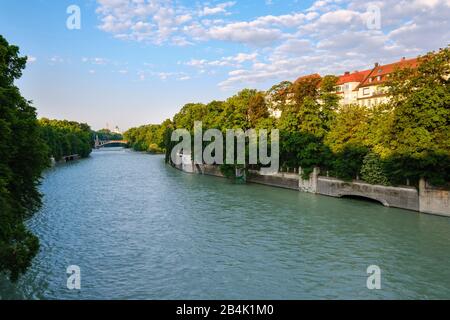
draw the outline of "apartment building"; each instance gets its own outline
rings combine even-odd
[[[357,103],[358,99],[358,86],[365,80],[372,70],[366,70],[364,71],[356,71],[352,73],[348,72],[338,78],[336,90],[337,95],[341,98],[339,103],[342,105],[346,105],[354,103]]]
[[[389,99],[386,93],[385,83],[389,78],[390,74],[399,69],[408,68],[416,68],[418,65],[418,58],[409,59],[403,58],[399,61],[394,63],[383,65],[376,63],[374,68],[370,72],[358,86],[355,90],[357,90],[357,101],[353,101],[350,103],[357,103],[360,105],[370,107],[379,104],[388,102]]]

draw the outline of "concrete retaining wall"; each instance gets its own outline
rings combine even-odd
[[[419,211],[419,200],[417,188],[399,187],[392,187],[377,185],[373,185],[361,182],[347,182],[332,178],[318,176],[318,182],[317,193],[324,195],[336,197],[351,196],[365,197],[366,198],[378,201],[384,205],[390,207],[396,207],[415,211]]]
[[[224,177],[224,176],[220,170],[219,166],[213,165],[202,165],[201,168],[201,173],[207,175],[219,177]]]
[[[299,175],[290,173],[280,173],[273,175],[262,175],[255,171],[250,171],[250,173],[246,180],[249,182],[261,184],[278,187],[296,190],[299,190]]]
[[[441,215],[450,217],[450,191],[438,188],[434,188],[430,186],[422,179],[419,186],[419,193],[420,211],[423,212]]]
[[[375,200],[386,206],[399,208],[427,213],[436,214],[450,217],[450,191],[431,187],[427,185],[425,181],[421,180],[419,190],[413,187],[394,187],[375,185],[357,181],[349,182],[343,181],[335,178],[319,176],[320,171],[317,167],[307,180],[301,177],[301,167],[299,170],[300,174],[288,173],[279,173],[272,175],[263,175],[256,171],[250,171],[247,177],[248,182],[318,194],[335,197],[354,196],[362,197]],[[185,172],[202,174],[220,177],[224,177],[220,170],[219,166],[213,165],[194,165],[190,157],[183,157],[183,162],[179,165],[173,165],[177,168]]]

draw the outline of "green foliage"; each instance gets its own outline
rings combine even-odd
[[[301,107],[305,99],[309,98],[315,101],[319,98],[319,85],[321,81],[321,77],[318,75],[312,75],[310,76],[302,77],[295,82],[292,87],[292,93],[294,94],[294,98],[297,108],[297,112]]]
[[[137,128],[133,128],[124,133],[124,137],[128,142],[133,149],[137,151],[141,151],[155,153],[164,153],[169,139],[170,142],[170,137],[167,137],[167,131],[173,128],[173,123],[169,120],[167,120],[160,125],[150,125],[142,126]]]
[[[251,99],[257,94],[257,90],[244,89],[234,96],[233,96],[226,100],[224,109],[219,119],[220,123],[217,128],[219,128],[224,131],[228,129],[241,129],[245,130],[250,128],[250,124],[248,120],[248,109]]]
[[[207,114],[207,106],[203,104],[199,103],[190,103],[183,106],[180,112],[175,115],[173,119],[174,126],[177,128],[182,128],[192,131],[194,128],[194,121],[201,121]]]
[[[424,178],[432,184],[437,186],[450,187],[450,156],[446,155],[435,155],[428,157],[419,158],[419,159],[408,156],[402,156],[398,154],[394,154],[383,161],[383,169],[390,178],[390,183],[397,185],[404,185],[407,179],[408,179],[412,185],[418,185],[420,178]]]
[[[249,99],[248,105],[248,109],[247,111],[250,128],[255,128],[260,120],[261,119],[267,119],[269,116],[268,108],[266,102],[264,94],[262,92],[258,92]]]
[[[268,103],[270,108],[274,109],[278,109],[282,111],[287,111],[287,107],[289,98],[289,95],[292,91],[293,83],[289,81],[283,81],[271,87],[266,93],[266,99]]]
[[[0,273],[7,273],[13,281],[17,280],[20,274],[24,273],[31,263],[39,248],[39,241],[33,234],[28,231],[24,224],[24,220],[37,210],[41,204],[41,196],[38,191],[38,186],[41,173],[48,163],[47,148],[40,137],[35,110],[21,95],[18,88],[14,86],[14,81],[20,77],[26,65],[27,57],[19,57],[19,48],[10,44],[0,35],[0,138],[1,142],[0,151]]]
[[[123,139],[123,135],[119,133],[116,133],[112,132],[108,129],[100,129],[102,130],[92,132],[92,136],[95,138],[97,135],[100,141],[118,141]]]
[[[219,167],[221,172],[226,178],[233,179],[236,177],[236,166],[234,165],[226,164],[222,164],[224,165],[220,165],[220,167]]]
[[[46,118],[39,119],[40,135],[49,148],[48,149],[48,157],[54,157],[57,161],[66,156],[77,154],[84,159],[89,156],[92,150],[92,144],[93,136],[90,127],[86,124],[64,120],[50,120]]]
[[[297,168],[301,167],[305,176],[312,172],[314,167],[319,166],[317,167],[328,168],[330,165],[330,161],[332,156],[331,152],[327,146],[323,144],[322,139],[314,135],[306,133],[298,132],[281,131],[280,136],[280,162],[283,167]]]
[[[327,128],[324,126],[325,122],[322,116],[322,109],[320,104],[315,100],[307,96],[303,101],[303,103],[298,113],[299,123],[299,128],[301,132],[308,133],[321,138],[325,135]]]
[[[369,150],[365,147],[358,145],[347,144],[342,151],[334,155],[334,159],[332,167],[332,171],[333,175],[346,181],[350,181],[356,178],[361,170],[362,164],[365,157]]]
[[[392,114],[392,125],[389,131],[386,148],[390,152],[385,155],[388,170],[394,175],[393,179],[406,178],[416,181],[422,177],[427,178],[437,184],[449,184],[448,174],[450,168],[448,159],[450,155],[450,46],[437,52],[433,52],[419,58],[419,65],[416,69],[404,68],[395,72],[390,78],[388,85],[388,90],[391,97],[393,109]],[[399,167],[400,162],[403,166]]]
[[[361,176],[362,180],[368,183],[372,184],[385,185],[390,185],[389,180],[387,176],[384,171],[383,163],[381,159],[376,153],[370,152],[364,157],[363,164],[361,168]]]
[[[343,151],[347,145],[366,145],[365,139],[368,131],[369,110],[363,106],[355,105],[348,105],[340,108],[339,112],[337,114],[332,126],[325,139],[326,144],[329,146],[334,153],[339,153]]]

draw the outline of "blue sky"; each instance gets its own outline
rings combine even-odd
[[[40,116],[87,122],[97,129],[117,125],[122,129],[150,123],[158,123],[173,116],[185,103],[224,99],[245,87],[265,89],[282,80],[292,80],[307,73],[334,74],[369,68],[375,62],[392,62],[404,56],[412,57],[450,44],[450,0],[381,0],[372,2],[352,0],[286,1],[279,0],[229,1],[112,0],[33,0],[0,0],[0,33],[11,43],[20,46],[21,53],[31,58],[22,79],[18,83],[24,96],[33,102]],[[71,5],[78,5],[81,11],[81,30],[70,30],[66,27],[67,9]]]

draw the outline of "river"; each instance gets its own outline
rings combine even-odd
[[[25,299],[312,299],[450,299],[450,219],[385,207],[375,203],[349,199],[338,199],[253,184],[241,185],[221,178],[186,174],[165,165],[163,157],[133,152],[128,150],[112,148],[93,152],[90,158],[56,167],[46,172],[41,189],[44,195],[44,207],[27,224],[41,240],[41,249],[28,272],[14,285],[4,279],[0,280],[0,297],[4,299],[16,298]],[[81,291],[68,290],[66,268],[75,264],[81,268]],[[381,270],[381,290],[369,290],[366,285],[369,265],[377,265]]]

